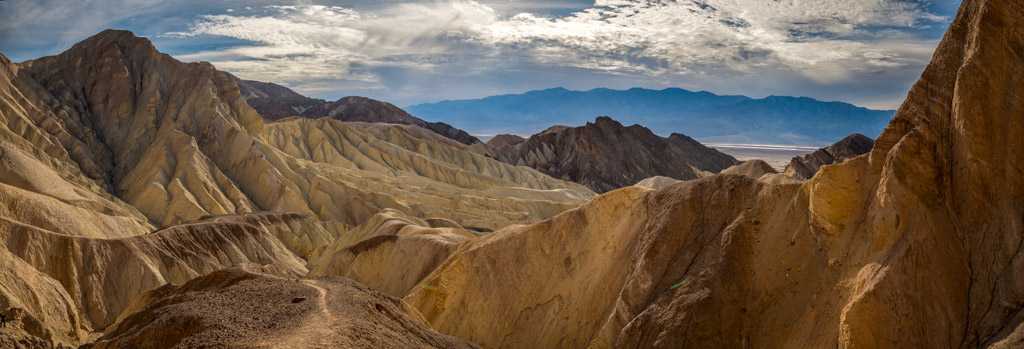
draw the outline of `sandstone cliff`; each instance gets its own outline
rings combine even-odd
[[[684,180],[698,178],[706,172],[716,173],[737,163],[734,158],[702,145],[691,138],[678,134],[663,139],[640,125],[626,127],[609,117],[598,117],[595,122],[574,128],[561,126],[553,127],[522,142],[505,137],[495,140],[491,153],[498,159],[513,164],[529,166],[554,177],[581,183],[597,192],[605,192],[618,188],[635,184],[648,177],[663,176]]]
[[[793,158],[784,170],[785,175],[798,179],[807,179],[812,177],[819,171],[822,166],[837,163],[870,152],[874,145],[874,141],[864,135],[858,134],[853,134],[827,147],[818,150],[812,153]]]
[[[405,298],[437,329],[494,348],[576,347],[875,348],[1020,347],[1024,332],[1020,313],[1024,307],[1024,229],[1024,155],[1024,124],[1018,116],[1024,113],[1024,70],[1019,69],[1024,55],[1024,7],[1011,1],[967,0],[930,64],[891,123],[870,153],[824,168],[808,182],[779,184],[728,174],[684,182],[655,192],[633,187],[612,192],[543,223],[506,229],[466,244]]]

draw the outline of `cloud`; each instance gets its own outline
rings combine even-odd
[[[912,29],[946,19],[929,12],[924,4],[914,2],[826,0],[807,1],[718,0],[664,1],[621,0],[598,0],[595,7],[560,18],[545,18],[526,13],[480,28],[479,39],[493,45],[514,45],[534,50],[538,57],[548,62],[562,58],[564,64],[595,69],[642,71],[652,75],[720,72],[751,73],[765,67],[786,68],[823,82],[847,79],[853,74],[880,68],[892,68],[921,61],[916,51],[900,49],[901,44],[913,44],[914,38],[897,39],[885,38],[886,42],[874,37],[881,28]]]
[[[431,69],[451,48],[454,38],[482,24],[494,22],[496,16],[493,10],[476,2],[453,2],[429,4],[404,4],[391,7],[368,15],[346,7],[314,5],[266,7],[264,13],[251,15],[236,15],[230,14],[201,16],[187,31],[167,33],[169,37],[223,36],[243,40],[251,44],[239,47],[221,48],[178,56],[186,60],[206,60],[216,63],[220,67],[247,77],[275,81],[299,81],[311,78],[335,77],[341,79],[373,81],[375,77],[352,68],[357,65],[367,67],[401,66],[412,69]]]
[[[500,14],[491,6],[472,0],[455,0],[383,6],[366,13],[347,7],[311,5],[271,6],[258,13],[239,15],[233,13],[201,16],[187,31],[169,34],[180,38],[210,35],[246,40],[250,45],[190,54],[181,58],[212,61],[219,66],[249,78],[298,83],[313,76],[372,83],[380,81],[373,71],[382,67],[407,69],[428,73],[445,64],[471,56],[483,59],[463,68],[480,71],[480,64],[509,65],[508,61],[554,67],[576,68],[609,74],[646,76],[652,79],[664,79],[707,76],[748,76],[770,71],[787,71],[820,84],[841,83],[860,75],[922,66],[927,59],[935,38],[922,39],[914,32],[949,19],[929,11],[928,2],[901,0],[799,0],[777,1],[749,0],[598,0],[590,7],[558,17],[527,12],[511,15]]]

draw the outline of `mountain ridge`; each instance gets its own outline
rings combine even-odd
[[[649,177],[662,176],[683,180],[695,179],[709,173],[716,173],[738,163],[735,158],[708,147],[685,135],[673,133],[668,137],[660,137],[641,125],[626,126],[610,117],[602,116],[579,127],[553,126],[526,139],[509,135],[499,135],[490,140],[488,146],[492,155],[496,158],[507,163],[531,167],[556,178],[561,178],[585,185],[596,192],[605,192],[634,184]]]
[[[594,115],[611,115],[625,122],[644,124],[659,134],[681,132],[706,141],[733,141],[737,143],[828,144],[848,134],[857,132],[877,136],[895,111],[891,110],[875,110],[839,101],[822,101],[808,97],[772,96],[755,98],[739,95],[720,95],[705,91],[692,91],[676,87],[661,89],[632,88],[621,90],[602,88],[586,90],[571,90],[561,87],[511,94],[504,94],[474,99],[448,100],[407,106],[407,110],[418,115],[455,124],[478,134],[494,134],[503,133],[532,134],[554,123],[581,123]]]

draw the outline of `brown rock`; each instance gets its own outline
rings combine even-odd
[[[509,163],[531,167],[554,177],[581,183],[597,192],[605,192],[634,184],[649,177],[662,176],[684,180],[698,178],[706,172],[718,172],[737,163],[734,158],[702,145],[691,138],[678,134],[663,139],[640,125],[627,127],[608,117],[598,117],[595,122],[576,128],[556,126],[516,144],[507,147],[506,138],[498,139],[491,151],[496,158]]]
[[[334,102],[324,103],[304,111],[301,115],[305,117],[328,117],[342,121],[349,121],[379,123],[401,124],[418,126],[467,145],[480,144],[480,140],[464,131],[442,122],[428,122],[411,115],[400,108],[392,104],[364,97],[350,96]]]
[[[778,173],[773,167],[763,160],[748,160],[720,172],[723,174],[744,175],[756,179],[768,174],[774,174]]]
[[[809,154],[794,157],[784,170],[784,174],[793,178],[804,180],[812,177],[819,171],[822,166],[838,163],[857,156],[870,152],[874,145],[874,141],[864,135],[858,134],[852,134],[838,142]]]
[[[306,97],[286,87],[272,83],[238,79],[237,82],[243,99],[262,116],[268,120],[277,120],[292,116],[300,115],[304,112],[328,102],[323,100]]]

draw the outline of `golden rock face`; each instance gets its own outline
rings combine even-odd
[[[1017,347],[1024,333],[1018,314],[1024,301],[1024,254],[1020,254],[1024,233],[1024,157],[1020,151],[1024,137],[1024,104],[1024,71],[1020,67],[1024,53],[1024,7],[1010,1],[968,1],[937,51],[933,61],[871,153],[837,165],[825,166],[817,176],[803,183],[765,181],[727,174],[681,183],[650,192],[615,191],[542,224],[502,230],[487,238],[469,242],[406,297],[439,330],[495,348],[560,347],[746,347],[769,348],[816,347],[872,348]],[[621,225],[599,220],[609,214],[633,223]],[[578,257],[593,250],[608,254],[597,260]],[[495,301],[471,302],[484,297]]]
[[[727,348],[870,348],[1019,347],[1024,336],[1024,160],[1024,8],[1012,1],[967,0],[927,69],[870,153],[821,168],[810,180],[795,181],[752,162],[710,177],[678,182],[658,177],[596,197],[588,189],[485,157],[478,150],[416,127],[288,118],[265,124],[240,98],[234,79],[204,64],[181,64],[125,32],[105,32],[61,55],[15,65],[0,56],[0,309],[7,326],[0,327],[0,347],[76,346],[94,340],[97,347],[181,345],[447,347],[524,348],[720,347]],[[178,326],[195,317],[215,326]],[[498,229],[484,236],[472,231]]]

